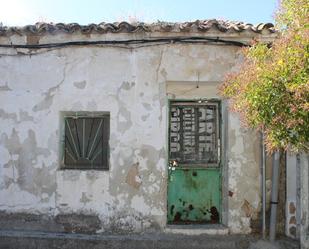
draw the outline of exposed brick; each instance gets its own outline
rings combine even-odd
[[[289,213],[291,214],[295,214],[296,208],[294,202],[290,202],[289,207]]]
[[[289,224],[296,224],[296,220],[295,216],[292,216],[290,219]]]

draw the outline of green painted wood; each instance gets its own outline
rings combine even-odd
[[[219,223],[221,219],[221,190],[220,169],[189,169],[177,168],[174,170],[169,170],[168,195],[168,223],[173,224],[215,223]]]

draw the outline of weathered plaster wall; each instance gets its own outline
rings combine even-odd
[[[299,237],[299,232],[300,226],[299,228],[300,218],[300,201],[299,197],[300,191],[299,187],[300,183],[300,170],[296,155],[293,155],[287,152],[286,165],[287,178],[286,189],[286,234],[293,238]]]
[[[309,247],[309,193],[309,158],[308,154],[302,153],[301,155],[300,153],[297,163],[300,170],[300,216],[299,214],[300,222],[300,235],[301,249],[308,249]]]
[[[0,209],[11,212],[46,213],[51,215],[77,213],[89,214],[98,216],[103,224],[101,231],[141,231],[150,228],[163,228],[166,222],[167,146],[167,98],[183,97],[197,98],[202,97],[218,97],[215,87],[223,80],[225,73],[236,70],[241,59],[238,47],[229,46],[172,44],[131,49],[107,47],[73,47],[40,52],[31,56],[1,49],[1,53],[10,53],[10,56],[0,56]],[[258,144],[257,134],[241,128],[238,118],[228,113],[228,156],[225,167],[227,206],[225,222],[233,233],[250,233],[250,219],[255,217],[260,208]],[[59,170],[62,135],[61,115],[62,111],[110,111],[110,171],[93,171]],[[199,91],[191,90],[190,85],[198,83],[203,84]],[[183,83],[187,88],[178,87]]]
[[[259,167],[260,159],[260,146],[259,134],[253,131],[242,128],[239,119],[234,115],[232,113],[229,119],[230,128],[229,133],[229,143],[228,154],[229,189],[230,193],[229,210],[229,224],[231,224],[231,231],[237,233],[244,233],[249,232],[248,228],[250,225],[251,219],[256,220],[261,205],[260,186],[260,171]]]

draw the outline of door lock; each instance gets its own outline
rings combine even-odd
[[[169,170],[175,170],[176,168],[177,166],[178,168],[178,161],[176,160],[170,160],[169,163]]]

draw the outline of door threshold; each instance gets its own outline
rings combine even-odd
[[[225,225],[219,224],[201,224],[197,225],[195,224],[189,225],[191,224],[185,225],[174,225],[168,224],[165,229],[165,233],[179,234],[188,235],[199,235],[203,234],[208,235],[226,235],[229,233],[229,229]]]

